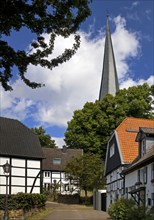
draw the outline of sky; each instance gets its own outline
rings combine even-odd
[[[81,26],[78,32],[81,37],[81,46],[71,60],[52,70],[46,69],[39,66],[29,66],[26,75],[30,79],[44,84],[46,86],[35,90],[26,86],[19,78],[15,77],[11,84],[13,87],[13,92],[6,92],[0,86],[0,116],[19,120],[29,128],[42,126],[46,131],[56,142],[59,147],[65,144],[63,140],[65,132],[67,128],[67,122],[71,120],[75,110],[82,109],[86,102],[94,102],[98,99],[100,87],[103,63],[105,35],[106,21],[106,15],[109,14],[109,19],[111,35],[115,57],[120,89],[127,88],[132,86],[141,85],[146,82],[150,85],[154,84],[154,45],[153,41],[154,37],[154,0],[141,0],[137,1],[129,0],[94,0],[90,5],[91,10],[91,14]],[[23,29],[19,36],[14,33],[8,38],[9,43],[16,48],[28,50],[30,41],[34,38],[32,34]],[[71,47],[74,42],[71,35],[69,39],[57,38],[55,47],[54,56],[62,53],[65,48]],[[50,36],[44,35],[47,42]]]

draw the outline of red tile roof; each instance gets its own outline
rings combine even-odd
[[[135,141],[138,130],[139,132],[139,127],[145,127],[154,128],[154,120],[145,119],[137,118],[127,118],[123,120],[123,121],[116,129],[117,135],[118,133],[119,146],[121,151],[123,163],[129,163],[133,161],[138,155],[138,142]]]

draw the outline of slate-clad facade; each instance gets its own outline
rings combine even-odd
[[[42,161],[44,157],[42,149],[37,135],[33,133],[30,129],[17,120],[6,118],[0,117],[0,194],[5,194],[6,190],[6,178],[3,172],[2,166],[6,163],[7,160],[11,167],[9,178],[9,194],[12,194],[20,192],[29,193],[40,193],[42,189],[42,175],[41,171],[42,167]]]

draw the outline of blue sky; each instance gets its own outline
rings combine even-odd
[[[68,62],[56,68],[52,71],[38,67],[29,66],[27,75],[30,79],[47,84],[44,88],[33,90],[25,86],[21,80],[16,77],[12,82],[13,92],[5,92],[1,89],[0,103],[1,107],[1,116],[18,119],[29,127],[43,126],[60,147],[63,143],[63,139],[64,133],[67,127],[67,121],[71,120],[74,110],[78,109],[82,109],[83,105],[88,101],[94,101],[98,98],[101,76],[103,59],[105,35],[106,15],[108,10],[110,17],[110,26],[119,80],[120,84],[120,88],[126,88],[147,82],[150,85],[154,83],[154,66],[153,62],[154,56],[154,47],[153,43],[154,35],[153,23],[154,19],[154,4],[153,0],[139,0],[141,1],[125,0],[121,1],[115,0],[93,0],[93,3],[90,5],[92,12],[91,16],[82,24],[79,30],[81,37],[81,47],[73,58]],[[29,44],[33,37],[30,33],[23,29],[21,34],[13,33],[9,39],[10,44],[19,49],[28,49]],[[61,38],[57,38],[54,55],[60,54],[64,48],[71,46],[73,42],[73,35],[69,39],[65,40]],[[45,35],[47,42],[49,37]]]

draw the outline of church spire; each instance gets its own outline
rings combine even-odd
[[[114,54],[111,37],[109,23],[108,14],[107,16],[106,33],[105,45],[104,54],[103,66],[101,84],[99,98],[99,102],[100,100],[101,102],[105,95],[110,94],[115,95],[118,90],[119,90],[118,79],[117,74],[115,61]]]

